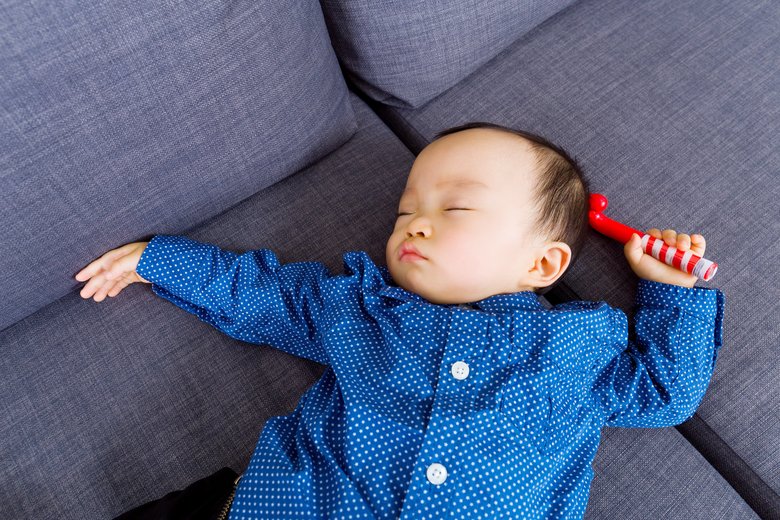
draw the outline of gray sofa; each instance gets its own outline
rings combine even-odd
[[[100,303],[80,298],[75,273],[108,250],[160,234],[180,234],[238,252],[270,246],[283,262],[319,261],[340,274],[342,252],[363,249],[380,265],[400,194],[415,156],[439,130],[469,121],[489,121],[536,132],[562,146],[582,164],[594,190],[609,195],[611,215],[638,228],[660,227],[704,234],[708,256],[721,266],[711,285],[726,293],[723,344],[710,386],[695,416],[674,429],[604,428],[585,518],[780,518],[780,378],[778,288],[774,263],[780,255],[780,74],[780,4],[773,0],[613,0],[382,2],[335,0],[186,3],[139,1],[124,7],[95,2],[7,2],[0,4],[0,308],[0,518],[70,519],[109,518],[227,466],[242,473],[267,418],[290,413],[325,367],[271,348],[231,339],[137,284]],[[636,281],[616,243],[593,232],[581,256],[547,298],[553,303],[570,299],[604,300],[631,315]]]

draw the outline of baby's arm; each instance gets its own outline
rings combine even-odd
[[[635,233],[623,249],[631,268],[640,278],[636,299],[637,308],[635,319],[636,342],[629,341],[626,315],[621,310],[610,308],[611,326],[608,341],[619,353],[599,374],[594,386],[595,395],[604,414],[606,426],[643,427],[660,427],[680,424],[692,416],[703,398],[710,381],[722,340],[722,324],[724,296],[719,289],[695,288],[696,277],[682,272],[643,252],[638,237]],[[654,228],[646,232],[683,251],[690,249],[699,256],[704,254],[706,242],[703,236],[680,234],[670,228],[662,231]]]
[[[612,347],[620,352],[598,375],[593,388],[597,404],[603,412],[605,426],[638,427],[662,427],[680,424],[692,416],[702,400],[710,381],[722,343],[722,327],[724,296],[719,289],[693,288],[640,279],[637,292],[635,320],[636,342],[628,340],[627,316],[620,309],[609,308],[612,325],[608,340]]]
[[[330,274],[322,263],[308,262],[280,264],[274,253],[268,249],[248,251],[242,254],[224,250],[214,245],[175,235],[157,235],[146,245],[136,267],[137,275],[152,283],[152,291],[230,336],[249,343],[270,345],[291,354],[328,365],[328,359],[318,331],[325,311],[324,283]]]

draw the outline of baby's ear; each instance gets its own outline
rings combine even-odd
[[[571,261],[572,252],[568,244],[560,242],[548,242],[540,248],[540,252],[534,263],[533,268],[529,271],[529,275],[532,279],[533,285],[537,287],[545,287],[549,286],[562,276],[568,267]]]

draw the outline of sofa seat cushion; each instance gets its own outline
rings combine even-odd
[[[75,289],[74,274],[117,242],[131,241],[167,225],[181,229],[201,222],[328,154],[355,133],[356,125],[343,80],[317,0],[307,0],[291,4],[266,0],[241,4],[213,2],[199,4],[141,1],[127,8],[110,3],[59,3],[13,2],[0,5],[0,106],[0,294],[0,330]]]
[[[0,392],[4,420],[0,426],[0,452],[6,457],[0,468],[0,510],[5,518],[105,519],[180,488],[227,465],[241,473],[246,467],[267,418],[291,413],[300,397],[323,372],[324,366],[271,348],[234,340],[154,294],[147,284],[133,284],[117,296],[98,303],[80,298],[76,290],[0,332]],[[237,252],[271,246],[283,262],[321,261],[334,273],[342,273],[342,253],[351,250],[366,250],[376,262],[384,262],[384,246],[394,223],[397,200],[414,157],[384,124],[353,95],[359,129],[349,141],[317,163],[286,178],[189,231],[173,223],[155,228],[158,233],[178,233]],[[110,247],[122,245],[122,234],[117,231]]]
[[[780,59],[780,3],[769,1],[702,0],[641,2],[609,0],[576,3],[513,44],[509,49],[445,93],[416,110],[376,107],[416,153],[431,140],[437,131],[469,121],[490,121],[535,132],[562,146],[582,164],[594,192],[602,192],[611,200],[606,214],[637,229],[670,228],[687,233],[702,233],[707,240],[706,256],[721,266],[711,282],[699,282],[700,287],[719,287],[726,295],[723,343],[711,384],[698,410],[699,417],[772,489],[766,493],[757,488],[756,501],[771,495],[771,502],[780,508],[780,413],[780,356],[776,355],[780,339],[780,286],[776,281],[776,262],[780,254],[777,175],[780,170],[780,76],[775,65]],[[606,301],[632,314],[637,279],[625,260],[622,245],[593,231],[580,257],[562,279],[581,299]]]
[[[641,428],[637,429],[605,428],[602,432],[602,441],[593,463],[594,477],[584,520],[645,518],[650,519],[708,520],[715,519],[760,519],[756,513],[735,490],[688,442],[675,428]]]

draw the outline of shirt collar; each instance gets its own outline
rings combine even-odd
[[[479,301],[459,304],[451,304],[441,305],[445,307],[454,307],[465,306],[491,312],[506,313],[518,310],[545,310],[545,306],[540,302],[537,294],[532,291],[521,291],[513,293],[505,293],[493,295]],[[430,303],[420,295],[406,290],[399,286],[390,284],[392,279],[386,266],[380,266],[380,271],[386,283],[384,287],[379,290],[378,294],[384,296],[407,302],[413,301],[423,303]]]

